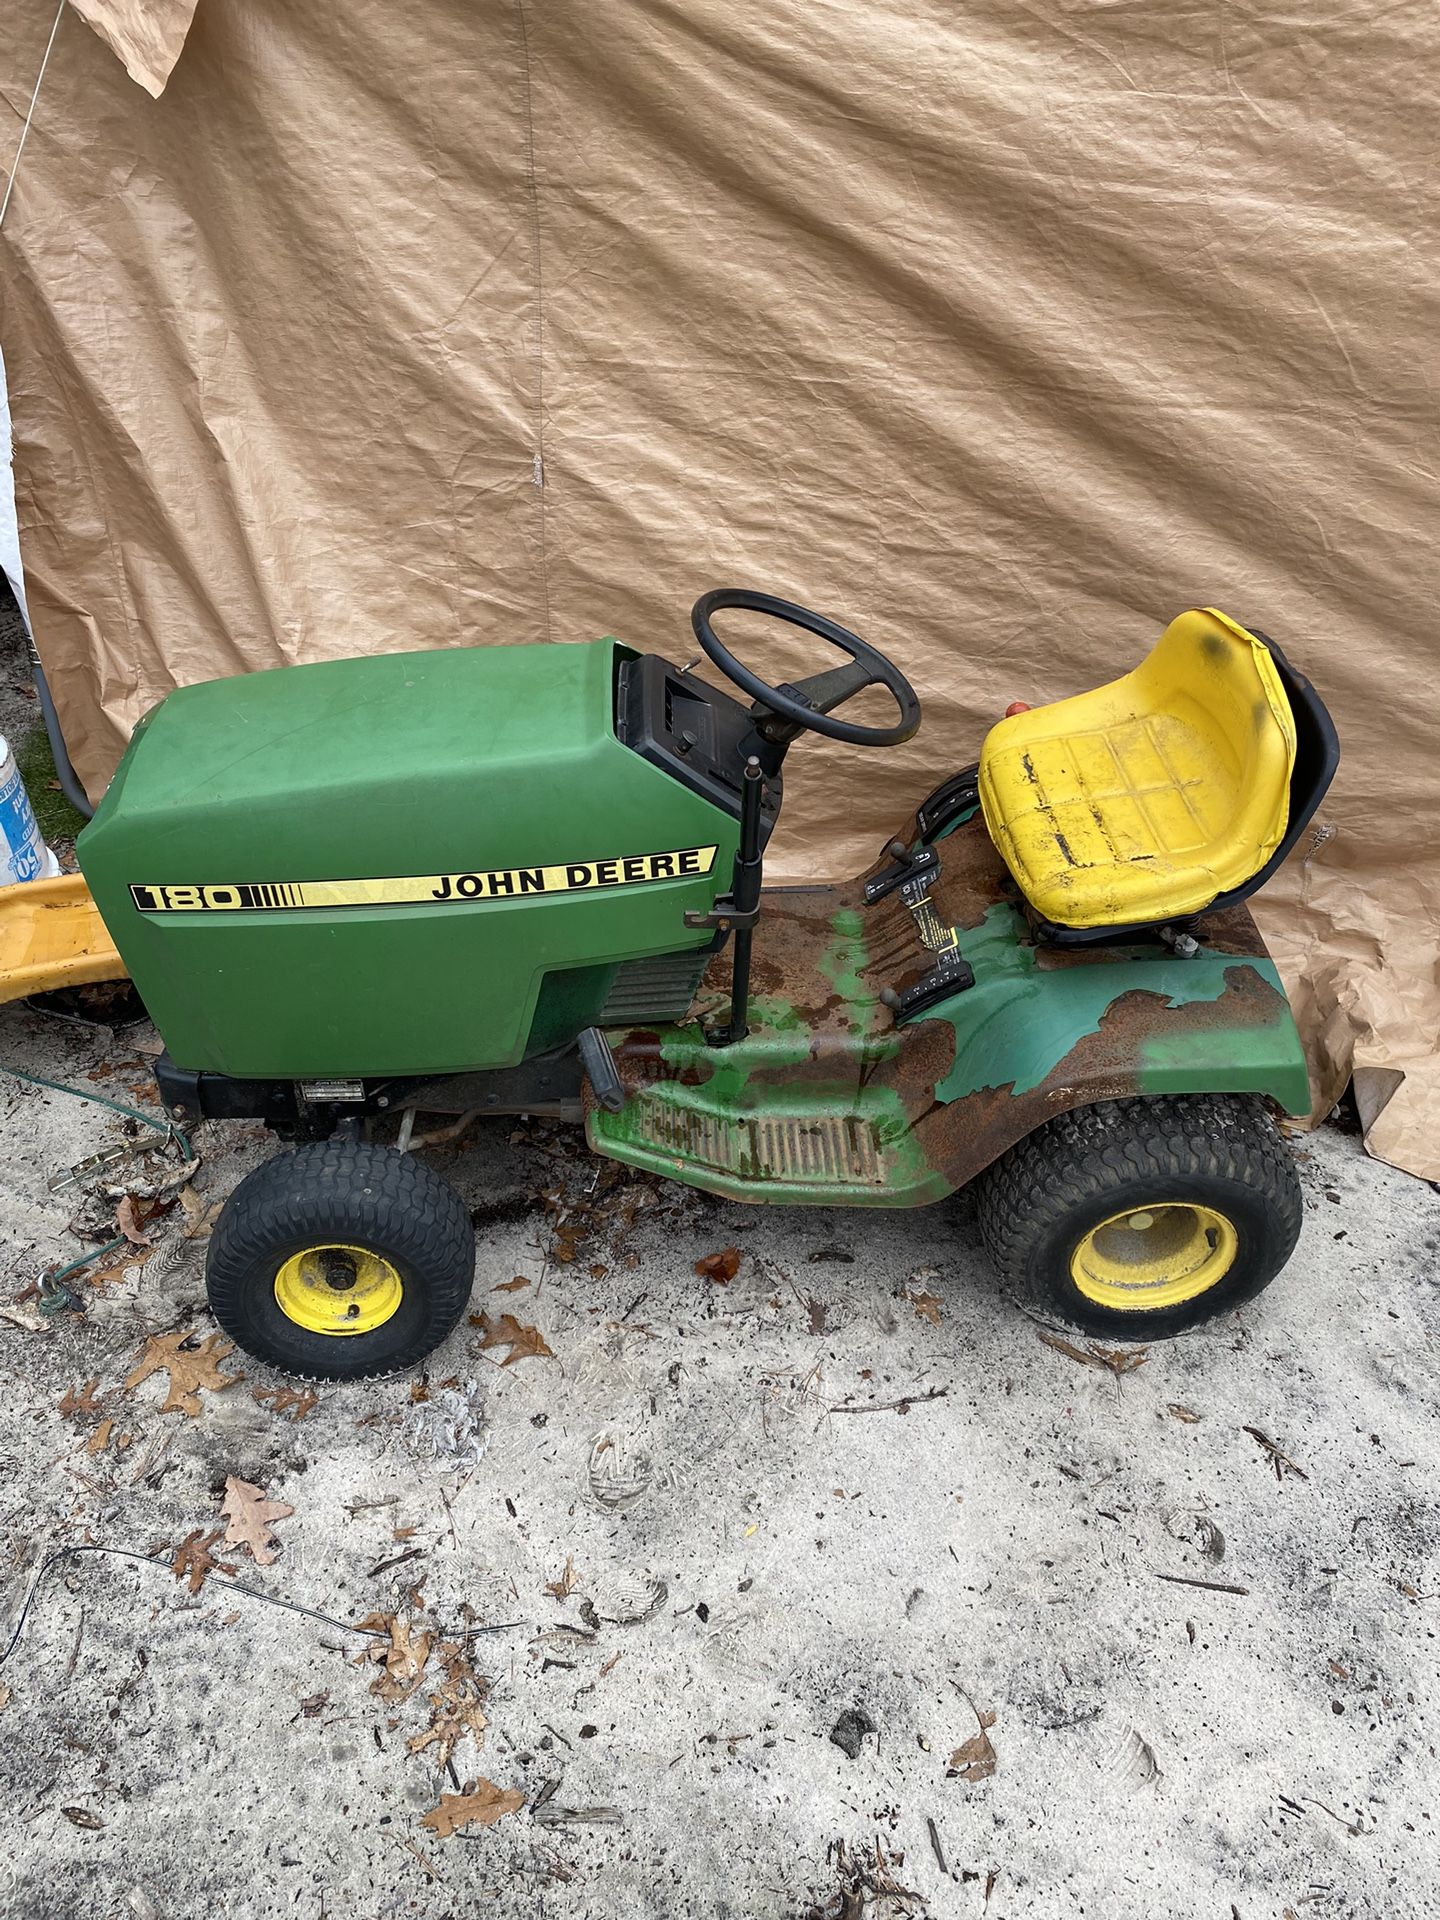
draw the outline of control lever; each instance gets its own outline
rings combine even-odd
[[[733,866],[729,893],[716,899],[709,913],[686,911],[684,919],[686,926],[734,930],[731,1007],[728,1026],[706,1034],[710,1045],[729,1045],[746,1038],[749,988],[754,925],[758,918],[763,876],[761,833],[763,774],[759,759],[753,755],[747,759],[742,782],[739,840]]]
[[[940,864],[938,852],[932,847],[923,847],[914,852],[898,839],[887,844],[885,851],[893,863],[882,869],[864,884],[864,902],[870,906],[907,882],[938,877]]]

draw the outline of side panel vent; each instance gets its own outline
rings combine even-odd
[[[596,1025],[614,1027],[653,1022],[679,1022],[688,1010],[712,954],[706,950],[661,955],[624,962],[618,967]]]

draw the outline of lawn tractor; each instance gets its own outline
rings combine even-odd
[[[1181,613],[1136,668],[1093,692],[1006,715],[971,764],[943,780],[855,881],[765,887],[764,855],[781,810],[787,750],[806,732],[880,750],[910,740],[922,721],[918,697],[892,661],[832,620],[761,592],[707,592],[692,611],[699,649],[744,698],[619,641],[420,652],[286,668],[179,689],[145,716],[78,850],[84,876],[14,887],[0,930],[26,986],[128,972],[164,1042],[155,1078],[173,1120],[262,1119],[289,1143],[237,1186],[213,1229],[206,1278],[215,1318],[247,1352],[292,1374],[345,1380],[413,1367],[445,1338],[465,1310],[475,1265],[472,1223],[458,1193],[408,1147],[417,1115],[542,1115],[582,1122],[593,1151],[736,1201],[899,1208],[937,1203],[977,1181],[981,1232],[1006,1290],[1048,1317],[1122,1339],[1169,1335],[1249,1299],[1284,1266],[1299,1233],[1302,1200],[1276,1116],[1308,1110],[1306,1063],[1280,980],[1244,903],[1293,849],[1333,776],[1339,747],[1323,703],[1270,639],[1210,608]],[[715,632],[729,610],[771,616],[835,648],[841,660],[796,681],[767,684]],[[871,686],[894,698],[892,724],[863,724],[842,709]]]

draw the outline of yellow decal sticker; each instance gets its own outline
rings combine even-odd
[[[374,879],[206,884],[135,884],[129,889],[136,908],[148,914],[311,909],[420,904],[446,904],[598,890],[707,875],[712,869],[718,848],[709,846],[625,857],[524,868]]]

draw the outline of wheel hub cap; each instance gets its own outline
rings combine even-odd
[[[1217,1284],[1232,1266],[1239,1243],[1234,1225],[1219,1211],[1197,1204],[1168,1202],[1124,1210],[1091,1229],[1074,1249],[1070,1264],[1071,1276],[1080,1292],[1094,1303],[1118,1311],[1151,1311],[1189,1301]]]
[[[289,1320],[307,1331],[335,1338],[370,1332],[392,1318],[403,1298],[403,1286],[396,1268],[383,1257],[361,1247],[330,1244],[303,1249],[288,1258],[277,1271],[274,1284],[276,1303]]]

